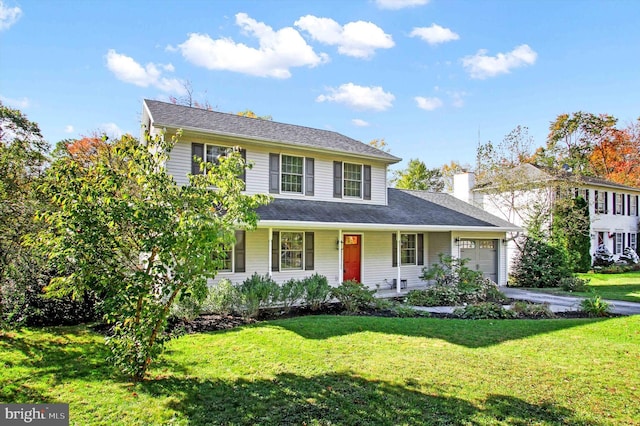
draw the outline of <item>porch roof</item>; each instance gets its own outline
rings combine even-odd
[[[388,188],[388,206],[357,203],[305,200],[277,198],[267,205],[257,208],[260,219],[259,226],[304,226],[325,228],[338,227],[373,229],[402,229],[480,231],[518,231],[522,229],[448,194],[423,191],[413,191]]]

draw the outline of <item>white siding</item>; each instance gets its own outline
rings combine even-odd
[[[315,167],[314,174],[314,196],[309,196],[293,194],[271,194],[277,197],[295,198],[339,202],[344,202],[370,204],[386,204],[386,165],[380,162],[370,161],[365,161],[343,157],[338,154],[331,156],[326,154],[285,147],[269,147],[247,144],[245,148],[247,161],[252,164],[252,169],[246,171],[246,192],[250,194],[269,193],[269,154],[273,153],[309,157],[314,158]],[[349,162],[371,166],[372,188],[371,200],[357,199],[350,198],[344,199],[333,197],[333,161]],[[204,143],[222,146],[235,146],[230,142],[198,137],[192,137],[183,135],[172,151],[166,168],[178,184],[183,185],[188,183],[187,174],[191,172],[191,142]]]

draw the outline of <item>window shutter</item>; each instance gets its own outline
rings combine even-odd
[[[392,266],[395,267],[398,265],[397,252],[397,236],[394,232],[392,235]]]
[[[604,191],[604,205],[605,209],[604,213],[607,214],[608,212],[608,192],[606,191]]]
[[[280,243],[279,232],[272,232],[272,262],[271,271],[279,271],[280,257]]]
[[[306,158],[305,161],[306,162],[305,167],[305,195],[312,196],[314,195],[314,158]]]
[[[200,168],[200,163],[204,158],[204,144],[198,143],[192,143],[191,148],[191,174],[194,175],[201,174],[204,172]]]
[[[417,234],[417,264],[420,265],[424,265],[424,234]]]
[[[371,192],[372,188],[371,175],[371,166],[367,165],[366,164],[363,168],[363,198],[366,200],[371,200]]]
[[[334,187],[333,194],[334,198],[342,198],[342,162],[334,161]]]
[[[245,231],[241,230],[235,231],[236,243],[234,247],[235,267],[235,272],[246,272],[246,261],[245,257],[246,251],[245,239],[246,235]]]
[[[314,270],[314,232],[305,232],[305,270]]]
[[[633,213],[631,210],[631,197],[632,197],[629,193],[627,196],[627,215],[632,217]]]
[[[279,193],[280,181],[280,169],[279,171],[280,163],[280,154],[269,153],[269,193]]]
[[[639,214],[639,197],[637,194],[635,197],[635,202],[636,208],[635,215],[638,216]]]
[[[621,213],[616,211],[617,201],[617,195],[614,191],[613,196],[613,215]]]

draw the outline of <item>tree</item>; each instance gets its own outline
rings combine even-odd
[[[640,118],[635,122],[630,124],[625,128],[621,130],[615,129],[610,129],[603,137],[598,140],[593,149],[589,158],[590,165],[596,176],[621,184],[631,186],[640,187]]]
[[[0,299],[0,322],[4,320],[15,324],[22,315],[28,294],[39,293],[38,282],[42,279],[45,268],[41,259],[35,257],[33,251],[24,242],[24,237],[36,229],[33,219],[34,211],[39,202],[33,190],[41,175],[47,160],[46,154],[48,146],[41,133],[38,124],[31,121],[21,111],[7,107],[0,102],[0,224]]]
[[[215,109],[208,100],[201,101],[195,100],[193,94],[194,90],[191,81],[188,80],[181,82],[185,93],[186,94],[180,97],[170,96],[169,99],[170,102],[177,105],[181,105],[203,109],[210,111],[212,111]]]
[[[529,135],[527,127],[518,125],[508,134],[504,138],[497,146],[490,141],[484,144],[480,144],[477,149],[476,160],[476,173],[478,180],[487,182],[504,177],[504,170],[513,168],[526,163],[530,163],[532,158],[531,149],[533,142],[533,138]]]
[[[62,156],[52,163],[42,190],[55,208],[41,211],[40,215],[47,227],[39,233],[39,241],[57,269],[58,275],[46,289],[53,295],[76,294],[88,288],[103,295],[107,322],[113,326],[113,334],[106,340],[112,352],[111,360],[125,373],[141,381],[155,356],[161,351],[167,319],[171,306],[181,297],[203,298],[206,293],[206,283],[223,265],[227,250],[233,245],[235,228],[253,229],[257,223],[256,207],[269,199],[263,195],[245,195],[242,191],[245,185],[239,177],[246,165],[237,151],[219,159],[217,164],[202,164],[207,173],[190,176],[190,186],[179,187],[164,167],[177,138],[146,137],[141,142],[126,134],[118,140],[105,145],[93,162],[85,163],[72,156]]]
[[[238,112],[237,115],[246,117],[251,118],[255,118],[270,121],[273,119],[271,115],[259,116],[251,110],[247,109],[246,110]]]
[[[568,263],[575,272],[589,272],[592,262],[590,252],[591,247],[590,232],[590,221],[588,204],[582,196],[576,197],[556,197],[553,212],[551,238],[555,245],[563,249],[567,254]]]
[[[432,169],[428,169],[424,163],[417,159],[411,159],[408,164],[407,168],[403,170],[394,171],[394,177],[392,181],[398,189],[426,190],[436,192],[441,192],[444,187],[444,183],[440,169],[436,168]]]
[[[463,173],[471,169],[471,165],[462,165],[457,161],[452,161],[448,164],[445,164],[440,168],[444,183],[444,191],[449,193],[453,192],[454,188],[454,177],[456,174]]]
[[[390,153],[391,150],[384,138],[380,139],[374,139],[369,142],[370,147],[371,146],[387,153]]]
[[[616,118],[606,114],[597,115],[580,111],[570,114],[560,114],[550,125],[550,132],[547,139],[546,147],[539,150],[536,156],[536,161],[542,166],[559,170],[563,168],[568,168],[575,174],[591,176],[595,175],[589,160],[594,148],[600,141],[608,138],[611,133],[615,132]]]

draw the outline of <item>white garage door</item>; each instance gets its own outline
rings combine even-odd
[[[467,265],[470,269],[478,270],[483,272],[484,277],[488,278],[497,283],[498,258],[497,247],[498,240],[460,240],[460,257],[464,259],[469,259]]]

